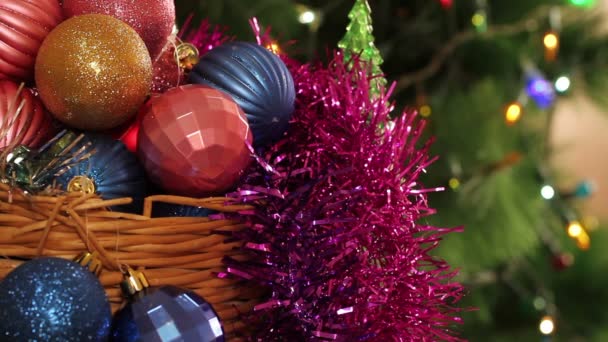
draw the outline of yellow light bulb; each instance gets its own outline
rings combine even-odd
[[[484,25],[486,21],[486,16],[480,13],[475,13],[472,18],[471,20],[473,25],[476,27],[480,27]]]
[[[507,108],[505,115],[506,122],[509,124],[513,124],[517,122],[520,118],[522,114],[522,108],[520,104],[518,103],[511,103]]]
[[[550,316],[544,316],[541,320],[539,327],[540,332],[544,335],[550,335],[554,332],[555,328],[555,324],[552,317]]]
[[[583,229],[583,232],[577,237],[576,242],[577,247],[582,250],[588,250],[590,247],[590,238],[588,234]]]
[[[567,230],[568,234],[570,237],[575,239],[579,237],[584,231],[582,225],[577,221],[572,221],[574,222],[570,222],[570,223]]]
[[[421,116],[427,118],[425,117],[429,117],[432,113],[432,110],[430,106],[428,105],[424,105],[420,107],[419,111]]]
[[[449,180],[449,185],[451,189],[456,190],[459,188],[461,183],[460,182],[458,178],[457,178],[454,177]]]
[[[559,42],[559,40],[558,36],[554,33],[546,33],[543,39],[543,42],[546,48],[551,50],[555,50],[558,46]]]

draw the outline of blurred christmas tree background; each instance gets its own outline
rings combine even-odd
[[[464,314],[463,337],[473,341],[539,341],[608,341],[608,253],[602,252],[608,233],[599,223],[608,216],[604,209],[607,163],[603,153],[608,144],[604,131],[608,126],[608,116],[597,115],[608,105],[605,95],[608,81],[608,36],[604,25],[608,0],[370,0],[375,42],[384,60],[382,68],[389,83],[396,82],[394,97],[398,108],[412,107],[430,122],[428,134],[437,138],[433,152],[441,159],[427,171],[426,186],[446,186],[446,192],[431,195],[431,203],[439,212],[429,220],[435,225],[450,227],[463,225],[466,232],[447,236],[436,253],[461,269],[460,280],[467,285],[469,293],[464,305],[479,308]],[[286,44],[290,55],[304,59],[324,59],[344,36],[353,2],[349,0],[300,1],[276,0],[242,0],[208,1],[176,0],[181,23],[193,12],[195,23],[206,17],[211,23],[227,26],[228,32],[241,39],[253,40],[247,19],[256,16],[262,25],[272,27],[273,37],[282,42],[296,41],[293,45]]]

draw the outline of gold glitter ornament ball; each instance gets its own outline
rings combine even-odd
[[[53,115],[68,126],[84,130],[104,130],[118,126],[134,116],[147,97],[152,79],[152,68],[150,56],[144,42],[131,27],[119,20],[107,15],[91,14],[71,18],[58,25],[45,39],[39,51],[35,66],[35,79],[42,101]]]

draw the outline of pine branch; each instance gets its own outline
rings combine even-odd
[[[540,6],[534,11],[524,18],[512,24],[496,25],[489,27],[487,31],[479,33],[474,30],[467,30],[456,34],[439,50],[431,61],[423,68],[415,72],[403,74],[398,78],[395,93],[398,93],[414,85],[422,82],[432,77],[439,71],[446,61],[459,46],[478,37],[489,39],[498,36],[504,36],[515,35],[524,32],[530,32],[538,29],[540,21],[548,16],[552,6],[544,5],[546,6]]]

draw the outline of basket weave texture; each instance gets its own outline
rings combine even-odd
[[[261,295],[260,289],[232,277],[222,277],[226,270],[221,261],[226,255],[241,261],[248,257],[238,248],[242,243],[230,239],[228,234],[246,227],[243,223],[230,219],[212,220],[202,217],[185,217],[151,218],[153,202],[160,202],[201,207],[225,213],[252,209],[245,205],[226,205],[226,198],[210,198],[198,199],[174,196],[152,196],[145,199],[143,216],[106,210],[111,206],[128,204],[132,199],[103,200],[96,195],[68,194],[57,196],[33,196],[25,194],[20,189],[11,189],[7,184],[0,184],[0,270],[0,279],[4,278],[10,271],[26,260],[40,256],[53,256],[72,259],[83,251],[97,252],[104,267],[100,278],[115,312],[122,305],[123,299],[119,286],[124,265],[143,270],[151,286],[172,285],[192,290],[213,305],[223,323],[228,339],[245,335],[246,324],[239,320],[240,313],[245,313],[251,310]]]

